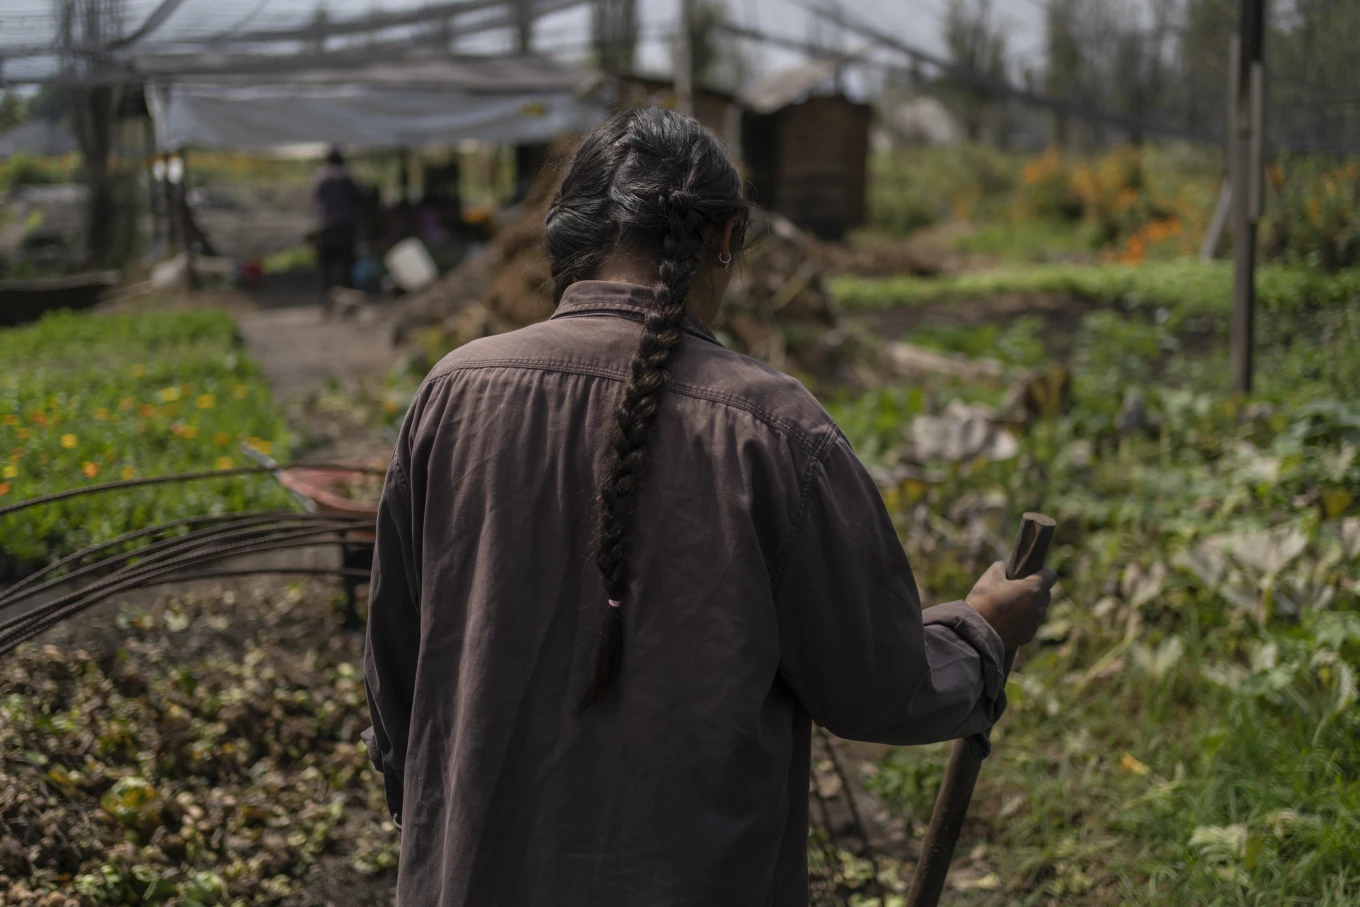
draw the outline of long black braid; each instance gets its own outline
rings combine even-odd
[[[701,256],[720,224],[734,217],[733,248],[739,248],[747,213],[740,177],[715,137],[692,118],[654,107],[628,111],[602,124],[582,143],[566,172],[547,220],[545,237],[558,299],[571,283],[592,277],[607,257],[617,251],[646,256],[656,263],[652,302],[616,409],[607,466],[598,493],[598,532],[596,558],[607,598],[591,678],[580,703],[585,708],[603,699],[616,683],[622,660],[622,612],[629,581],[627,556],[636,494],[645,471],[648,442],[657,419],[671,356],[684,338],[688,295]]]

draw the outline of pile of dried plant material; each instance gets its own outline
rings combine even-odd
[[[342,633],[327,584],[261,580],[237,591],[201,584],[142,609],[100,609],[79,627],[63,626],[0,661],[0,904],[51,907],[168,903],[196,907],[218,904],[334,905],[342,907],[390,903],[398,843],[359,735],[367,723],[360,635]]]
[[[882,277],[908,274],[920,276],[934,276],[957,268],[956,256],[949,250],[948,245],[937,235],[924,231],[920,234],[904,238],[873,237],[853,237],[844,242],[831,242],[812,238],[809,246],[829,275],[850,274],[865,277]]]
[[[845,333],[835,331],[838,320],[823,281],[825,271],[816,242],[778,214],[757,210],[751,224],[749,249],[738,261],[715,331],[726,345],[784,369],[824,378],[839,377],[852,358]],[[543,243],[543,221],[552,192],[539,192],[537,186],[520,219],[502,230],[488,246],[414,300],[406,308],[407,331],[421,324],[434,328],[435,338],[422,344],[426,348],[452,349],[469,341],[547,319],[553,310],[553,286]]]

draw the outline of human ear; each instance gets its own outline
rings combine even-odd
[[[732,253],[731,243],[732,235],[737,219],[735,215],[722,223],[721,225],[718,239],[719,253],[724,256],[731,257]]]

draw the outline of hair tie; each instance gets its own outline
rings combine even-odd
[[[621,601],[609,599],[608,603],[610,607],[616,608],[620,607]]]

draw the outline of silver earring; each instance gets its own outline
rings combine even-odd
[[[729,269],[732,261],[732,257],[730,253],[724,252],[719,254],[719,262],[723,264],[725,271]]]

